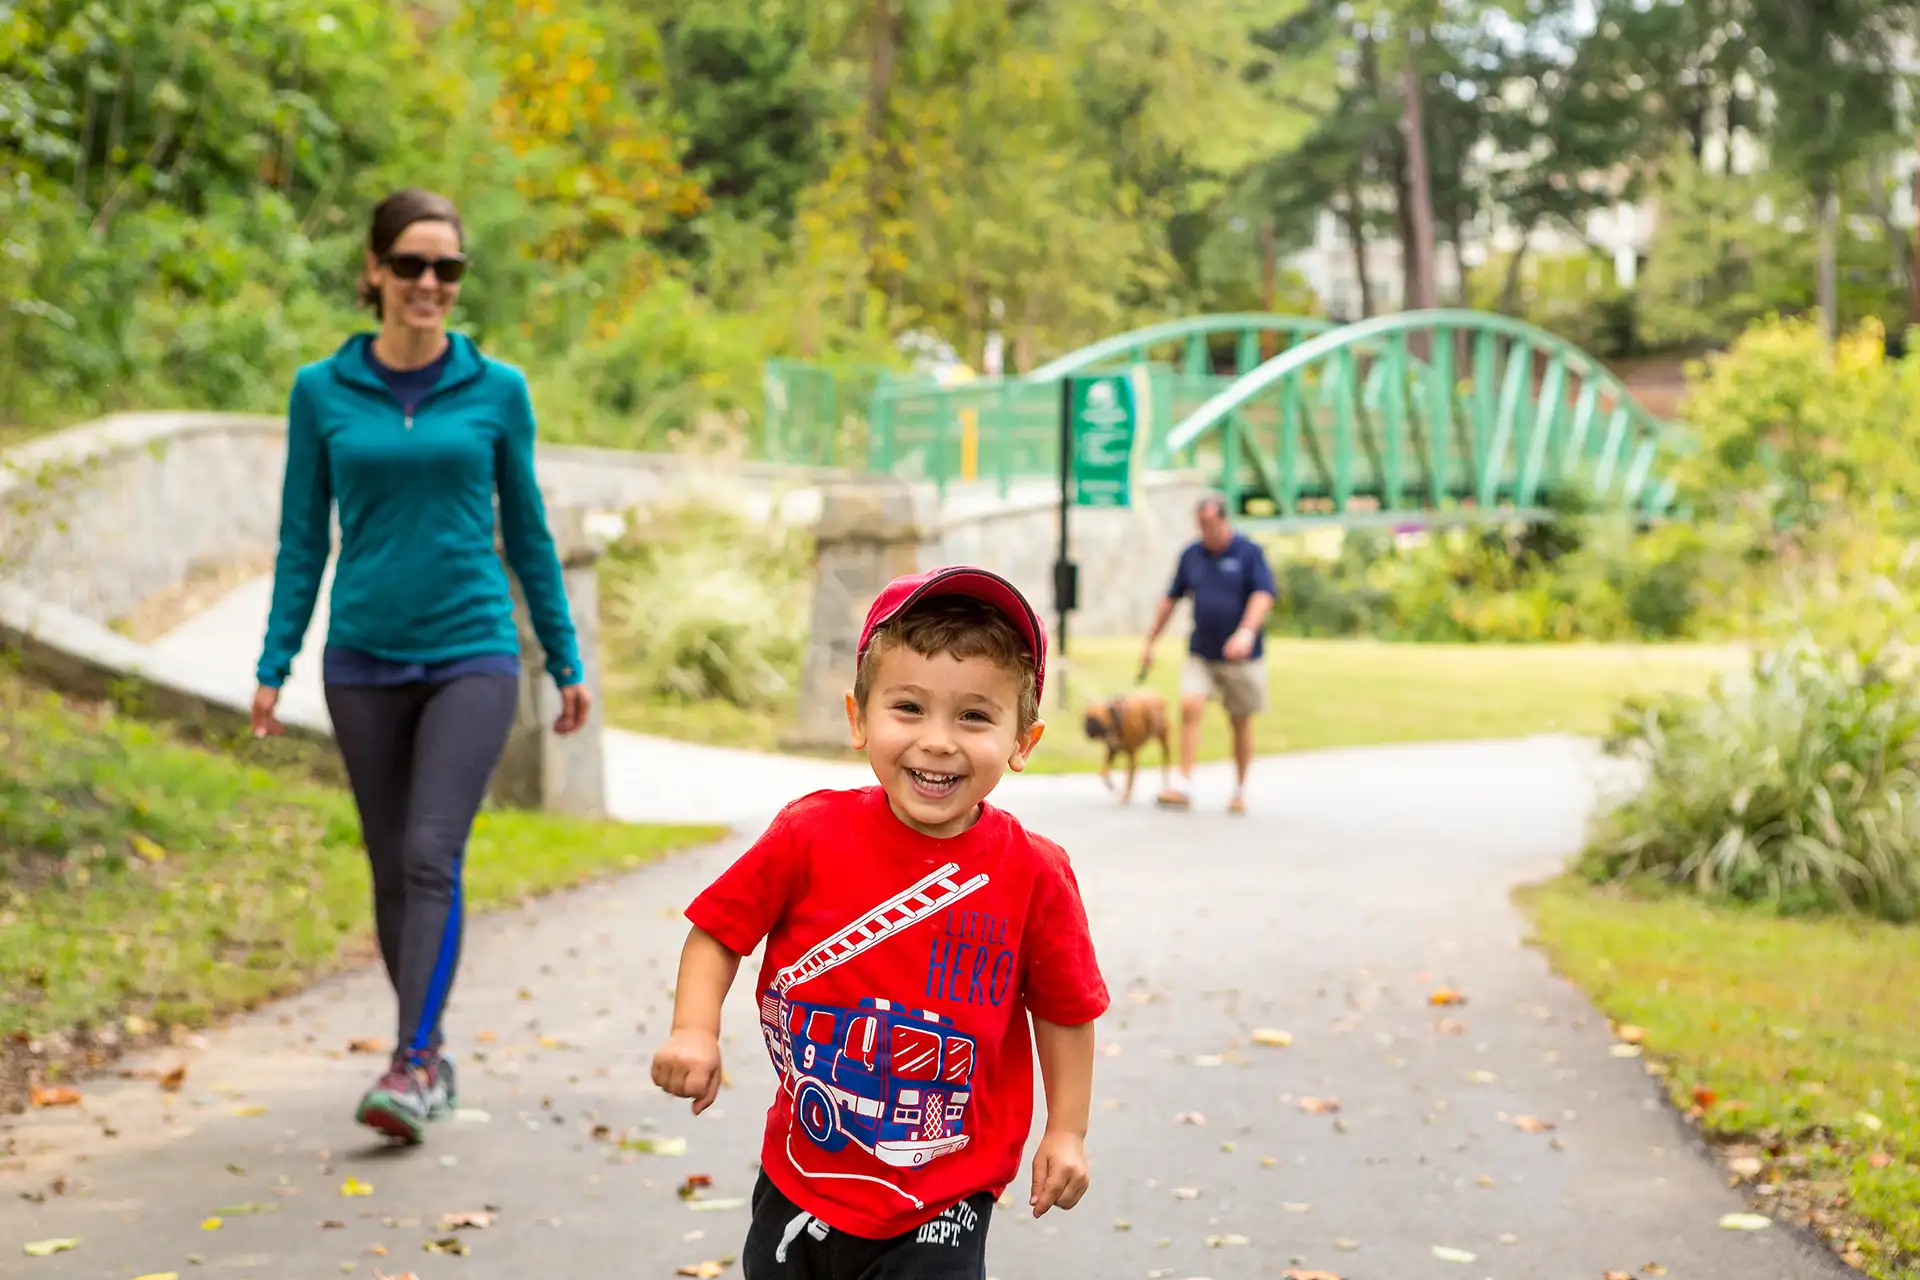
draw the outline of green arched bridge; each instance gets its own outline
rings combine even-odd
[[[1083,374],[1137,371],[1145,389],[1145,469],[1199,468],[1254,522],[1278,525],[1368,523],[1404,519],[1530,517],[1569,492],[1611,508],[1655,517],[1674,504],[1671,464],[1687,446],[1683,430],[1646,412],[1602,363],[1544,330],[1506,316],[1458,310],[1411,311],[1342,326],[1311,317],[1248,313],[1188,317],[1121,334],[1061,356],[1024,375],[947,383],[872,370],[849,374],[786,361],[769,362],[766,379],[766,450],[773,460],[839,465],[936,483],[997,483],[1004,493],[1014,482],[1058,475],[1062,378]]]

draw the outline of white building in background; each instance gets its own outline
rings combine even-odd
[[[1561,225],[1536,226],[1527,237],[1529,259],[1564,257],[1591,249],[1611,260],[1613,280],[1624,288],[1632,286],[1651,244],[1658,217],[1658,202],[1649,195],[1636,202],[1622,201],[1593,210],[1585,220],[1584,237]],[[1282,265],[1300,273],[1330,319],[1352,320],[1362,317],[1361,297],[1353,247],[1340,211],[1329,207],[1317,215],[1312,244],[1284,259]],[[1504,209],[1483,210],[1464,229],[1459,255],[1444,240],[1447,228],[1441,227],[1436,276],[1441,306],[1453,305],[1460,296],[1461,271],[1471,272],[1495,256],[1505,257],[1519,247],[1522,231],[1509,220]],[[1765,168],[1766,158],[1760,139],[1743,125],[1727,130],[1723,117],[1712,125],[1702,147],[1702,165],[1708,172],[1746,174]],[[1404,287],[1403,249],[1396,236],[1376,233],[1366,244],[1367,271],[1375,314],[1402,310]],[[1893,184],[1890,217],[1895,226],[1911,230],[1917,220],[1913,186],[1920,159],[1914,148],[1903,148],[1888,158]],[[1471,161],[1484,174],[1521,161],[1522,157],[1498,154],[1483,139]],[[1391,215],[1393,195],[1389,187],[1378,184],[1363,197],[1377,215]],[[1856,211],[1850,220],[1862,235],[1873,233],[1872,220]],[[1906,71],[1920,70],[1920,60],[1906,58]]]

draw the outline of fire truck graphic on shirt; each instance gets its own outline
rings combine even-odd
[[[790,1096],[796,1125],[811,1143],[830,1154],[855,1143],[888,1167],[912,1170],[963,1148],[969,1140],[966,1125],[976,1044],[936,1011],[904,1008],[891,1000],[867,997],[851,1008],[796,999],[794,989],[945,909],[989,883],[984,873],[956,883],[958,864],[948,863],[779,971],[760,997],[761,1032],[784,1091]]]

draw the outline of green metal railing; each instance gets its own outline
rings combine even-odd
[[[1262,361],[1262,340],[1270,334],[1280,337],[1283,351],[1291,342],[1332,330],[1335,324],[1319,318],[1270,313],[1225,313],[1182,318],[1130,331],[1070,352],[1024,375],[1023,382],[1056,382],[1060,377],[1097,368],[1153,363],[1152,354],[1158,347],[1178,343],[1182,351],[1181,371],[1192,376],[1211,374],[1211,338],[1223,334],[1235,335],[1235,370],[1245,374]]]
[[[1060,382],[1074,373],[1140,368],[1146,380],[1145,465],[1150,470],[1193,467],[1212,477],[1240,511],[1257,520],[1356,523],[1400,513],[1460,512],[1475,517],[1534,513],[1557,493],[1576,486],[1606,504],[1652,515],[1668,511],[1675,495],[1664,469],[1688,445],[1685,437],[1638,406],[1619,379],[1592,358],[1544,330],[1500,315],[1440,309],[1399,314],[1341,327],[1314,318],[1253,313],[1192,317],[1131,331],[1069,353],[1023,376],[940,385],[929,378],[869,369],[831,371],[786,360],[767,364],[767,453],[776,460],[838,466],[931,482],[943,492],[955,483],[987,483],[1004,494],[1015,481],[1058,475]],[[1213,341],[1231,334],[1234,374],[1213,374]],[[1283,350],[1262,362],[1263,347],[1277,341]]]
[[[871,365],[825,367],[795,360],[770,359],[763,369],[763,434],[761,452],[763,460],[788,465],[866,469],[870,442],[868,427],[869,402],[878,389],[897,380],[918,381],[912,375]]]
[[[1641,408],[1618,378],[1591,357],[1544,330],[1509,317],[1465,311],[1437,310],[1381,317],[1315,336],[1234,381],[1172,427],[1166,446],[1175,453],[1210,447],[1228,497],[1243,510],[1285,518],[1342,517],[1357,510],[1419,511],[1457,504],[1490,511],[1530,512],[1564,489],[1578,488],[1597,501],[1651,515],[1670,510],[1675,486],[1656,473],[1688,448],[1685,437]]]

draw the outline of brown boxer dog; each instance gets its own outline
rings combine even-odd
[[[1170,787],[1170,754],[1166,708],[1162,695],[1150,689],[1136,689],[1107,701],[1088,704],[1084,714],[1084,728],[1088,737],[1105,745],[1107,753],[1100,772],[1103,783],[1112,791],[1111,767],[1116,757],[1125,756],[1127,769],[1120,803],[1130,804],[1140,752],[1148,742],[1158,741],[1162,755],[1163,787]]]

